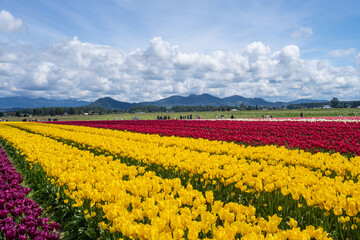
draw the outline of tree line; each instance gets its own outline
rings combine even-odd
[[[97,114],[101,115],[105,114],[118,113],[122,112],[122,111],[114,109],[106,109],[103,107],[88,107],[84,106],[86,107],[50,107],[34,108],[18,109],[13,111],[9,111],[8,110],[7,115],[20,117],[25,116],[23,117],[34,116],[49,116],[70,115],[81,115],[85,113],[92,115]],[[0,112],[0,117],[4,115],[5,114]]]
[[[120,110],[116,109],[107,109],[103,107],[47,107],[37,108],[15,109],[6,112],[6,116],[7,115],[20,117],[39,116],[79,115],[87,114],[92,115],[98,115],[118,113],[138,113],[142,112],[147,113],[164,112],[192,112],[215,111],[229,111],[233,109],[240,110],[257,110],[262,108],[255,106],[247,106],[246,104],[242,104],[238,106],[210,106],[212,105],[204,106],[173,106],[169,108],[162,106],[147,105],[141,106],[133,106],[128,109],[124,109]],[[4,116],[5,112],[0,112],[0,117]]]
[[[287,106],[287,109],[304,109],[309,108],[307,109],[316,108],[322,108],[326,105],[330,106],[332,108],[356,108],[360,106],[360,101],[341,101],[337,98],[333,97],[335,98],[332,99],[328,102],[307,103],[295,104],[291,104]]]

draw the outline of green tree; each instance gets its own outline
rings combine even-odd
[[[333,108],[339,108],[340,106],[340,101],[338,100],[339,99],[334,97],[331,101],[330,107],[331,106]]]
[[[2,112],[0,112],[0,117],[3,117],[4,115],[4,113]]]
[[[21,116],[21,112],[20,111],[16,111],[15,115],[16,117],[20,117]]]
[[[55,110],[55,114],[57,115],[61,115],[65,113],[64,112],[62,108],[61,107],[57,107]]]
[[[72,107],[70,107],[69,112],[70,115],[75,115],[75,109]]]

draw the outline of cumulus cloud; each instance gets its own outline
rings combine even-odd
[[[300,26],[299,29],[294,30],[292,34],[291,33],[291,37],[295,38],[303,36],[309,36],[313,34],[313,32],[311,28],[310,27],[306,27]]]
[[[0,43],[0,96],[16,96],[16,95],[53,98],[74,98],[88,100],[95,100],[100,97],[109,96],[121,101],[135,102],[155,100],[177,94],[183,95],[208,93],[221,97],[240,95],[247,97],[262,97],[268,100],[290,100],[302,98],[331,99],[334,95],[341,99],[348,98],[357,98],[356,93],[360,91],[359,71],[352,66],[334,67],[323,61],[302,59],[299,47],[295,45],[285,46],[278,51],[272,52],[269,47],[260,42],[251,43],[242,50],[231,52],[216,51],[210,54],[192,53],[182,53],[178,46],[174,46],[159,37],[151,39],[148,48],[129,52],[113,47],[82,42],[77,37],[58,42],[49,47],[37,47],[28,45]],[[360,55],[357,55],[358,63],[360,63]]]
[[[345,57],[349,55],[352,55],[356,54],[356,50],[355,48],[351,48],[349,49],[344,50],[342,49],[334,50],[329,53],[331,56],[336,57]]]
[[[3,32],[10,34],[11,34],[18,31],[24,33],[26,30],[26,28],[24,24],[21,19],[18,19],[14,17],[11,13],[5,10],[1,10],[0,13],[0,31]]]
[[[360,68],[360,53],[355,57],[355,61],[359,68]]]

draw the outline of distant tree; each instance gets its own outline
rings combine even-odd
[[[360,101],[352,101],[351,107],[354,108],[358,108],[356,107],[360,106]]]
[[[70,107],[69,112],[70,115],[75,115],[75,109],[72,107]]]
[[[0,112],[0,117],[3,117],[4,115],[4,113],[2,112]]]
[[[44,106],[40,111],[40,115],[43,116],[45,116],[45,110],[46,110]]]
[[[160,106],[159,109],[160,112],[166,112],[166,110],[167,110],[165,106]]]
[[[338,100],[339,99],[334,97],[331,101],[330,106],[333,108],[339,108],[340,106],[340,101]]]
[[[20,117],[21,116],[21,112],[20,111],[16,111],[15,115],[16,117]]]
[[[57,115],[61,115],[65,113],[64,112],[62,108],[61,107],[57,107],[55,110],[55,114]]]

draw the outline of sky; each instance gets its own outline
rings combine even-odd
[[[312,99],[329,100],[336,96],[339,100],[360,100],[360,0],[339,1],[335,0],[225,0],[105,0],[64,0],[60,1],[38,0],[0,0],[0,97],[21,96],[57,99],[75,99],[91,101],[108,96],[120,101],[132,102],[153,101],[175,95],[184,96],[207,93],[221,98],[236,95],[253,98],[260,97],[270,101],[290,101],[300,99]]]

